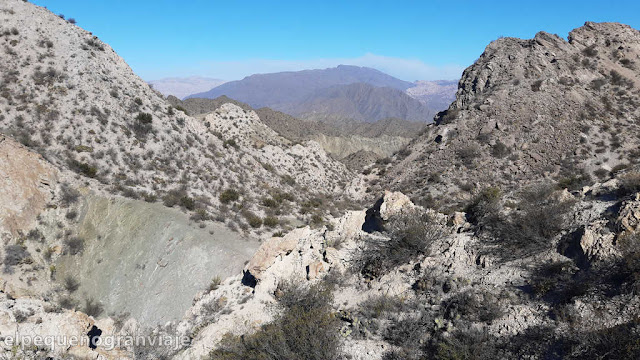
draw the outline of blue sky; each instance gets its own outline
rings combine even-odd
[[[480,55],[487,44],[500,36],[530,38],[542,30],[565,37],[571,29],[581,26],[586,21],[618,21],[640,29],[640,1],[516,1],[386,1],[334,0],[316,1],[152,0],[30,0],[35,3],[77,20],[78,25],[92,32],[111,45],[144,80],[197,75],[232,80],[256,73],[331,67],[341,63],[373,67],[405,80],[454,79]]]

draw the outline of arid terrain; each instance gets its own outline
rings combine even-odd
[[[138,77],[108,44],[69,20],[24,0],[0,1],[0,272],[0,359],[640,359],[640,121],[640,32],[624,24],[587,22],[564,38],[540,31],[533,39],[501,38],[491,42],[458,82],[404,82],[364,68],[337,67],[320,78],[337,82],[342,71],[354,71],[396,88],[349,82],[316,89],[286,103],[287,94],[263,92],[248,100],[215,91],[259,88],[273,80],[294,82],[288,73],[252,77],[214,87],[209,98],[164,96]],[[164,343],[116,342],[137,337],[172,340]],[[330,100],[348,98],[363,106],[329,106]],[[436,114],[431,105],[445,109],[421,123],[412,115]],[[61,339],[61,344],[33,343],[35,337]],[[384,109],[405,109],[403,118]],[[370,106],[374,99],[385,99],[380,108]]]

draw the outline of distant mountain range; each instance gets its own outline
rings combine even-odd
[[[205,91],[223,84],[227,81],[223,80],[203,77],[194,76],[181,78],[176,77],[159,79],[147,82],[155,89],[166,96],[172,95],[179,98],[183,98],[193,93]]]
[[[434,109],[408,95],[403,91],[388,87],[378,87],[365,83],[355,83],[346,85],[337,85],[322,89],[316,91],[301,102],[282,106],[275,108],[284,112],[301,118],[329,122],[339,122],[348,119],[364,122],[373,122],[390,117],[417,122],[429,122],[440,109]]]
[[[388,117],[420,122],[431,122],[436,113],[447,108],[455,93],[455,86],[451,86],[452,82],[423,82],[413,83],[401,80],[371,68],[343,65],[333,68],[327,69],[252,75],[241,80],[228,82],[207,91],[190,95],[185,98],[204,98],[213,99],[224,95],[247,104],[254,108],[268,107],[307,120],[338,122],[346,120],[355,120],[363,122],[374,122]],[[429,84],[429,91],[425,90],[425,84]],[[417,87],[418,91],[408,91]]]

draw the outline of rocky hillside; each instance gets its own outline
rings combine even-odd
[[[637,259],[639,201],[637,195],[618,192],[627,187],[619,178],[604,184],[596,184],[575,196],[540,184],[520,192],[518,213],[507,214],[509,206],[499,200],[495,211],[504,216],[488,230],[488,219],[468,222],[472,213],[455,213],[448,216],[416,206],[403,194],[387,192],[370,210],[351,212],[333,222],[326,230],[298,229],[281,238],[274,238],[264,243],[240,275],[228,279],[215,289],[201,294],[176,328],[177,333],[193,339],[190,345],[178,350],[156,349],[155,355],[168,354],[179,359],[206,357],[212,359],[237,359],[274,353],[281,357],[304,357],[315,354],[321,358],[383,359],[464,358],[532,358],[593,359],[613,354],[612,358],[635,358],[639,353],[636,316],[640,313],[640,301],[636,293],[638,266],[630,261]],[[506,230],[517,219],[510,237],[495,237],[498,231]],[[531,199],[526,193],[532,191],[539,197]],[[603,196],[617,192],[619,197]]]
[[[568,41],[543,31],[530,40],[502,38],[491,43],[473,66],[466,69],[460,82],[455,102],[435,119],[437,124],[431,125],[417,138],[386,172],[386,184],[409,193],[418,201],[430,202],[432,195],[442,200],[439,195],[446,194],[453,201],[444,201],[445,205],[468,200],[471,193],[488,185],[511,189],[541,178],[555,179],[570,189],[576,189],[597,179],[606,180],[611,174],[638,163],[638,116],[640,69],[640,32],[627,26],[613,23],[587,23],[569,34]]]
[[[297,168],[293,172],[281,173],[276,166],[282,159],[259,160],[260,148],[239,146],[243,133],[231,135],[212,131],[211,126],[174,109],[133,72],[110,47],[91,34],[42,9],[20,1],[3,3],[2,35],[6,59],[0,66],[2,74],[0,130],[44,155],[54,166],[70,169],[85,177],[96,180],[108,191],[134,198],[143,198],[152,202],[162,201],[169,206],[180,205],[190,211],[198,211],[206,218],[225,213],[227,217],[245,213],[232,221],[245,228],[253,213],[264,216],[268,208],[260,207],[261,199],[268,192],[296,193],[293,210],[310,198],[323,197],[322,191],[339,195],[353,176],[342,165],[323,155],[318,154],[316,146],[284,149],[283,156],[298,156],[303,153],[313,160],[309,168]],[[256,116],[251,112],[230,110],[223,120],[231,122]],[[318,179],[309,182],[302,180],[313,173],[327,180],[327,186],[313,192],[300,189],[313,189]],[[235,195],[232,201],[221,200],[221,194],[227,190]],[[295,210],[288,215],[296,216]]]
[[[295,143],[273,130],[251,109],[228,102],[195,119],[169,104],[139,79],[105,43],[48,11],[20,0],[7,0],[0,4],[0,38],[6,55],[0,65],[0,263],[0,353],[7,358],[142,359],[438,359],[640,359],[640,166],[637,162],[637,91],[640,32],[622,24],[587,24],[571,33],[568,41],[542,32],[534,40],[500,39],[489,45],[476,64],[465,71],[455,102],[406,149],[355,176],[313,142]],[[389,185],[405,189],[421,206],[402,193],[378,190]],[[353,201],[367,191],[372,201],[367,209]],[[363,149],[351,157],[364,159],[372,155]],[[35,335],[57,342],[36,344]]]

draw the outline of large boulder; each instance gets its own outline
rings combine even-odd
[[[409,197],[400,192],[395,192],[385,191],[382,203],[380,207],[380,215],[385,221],[397,214],[401,213],[414,208],[415,207],[409,198]]]

